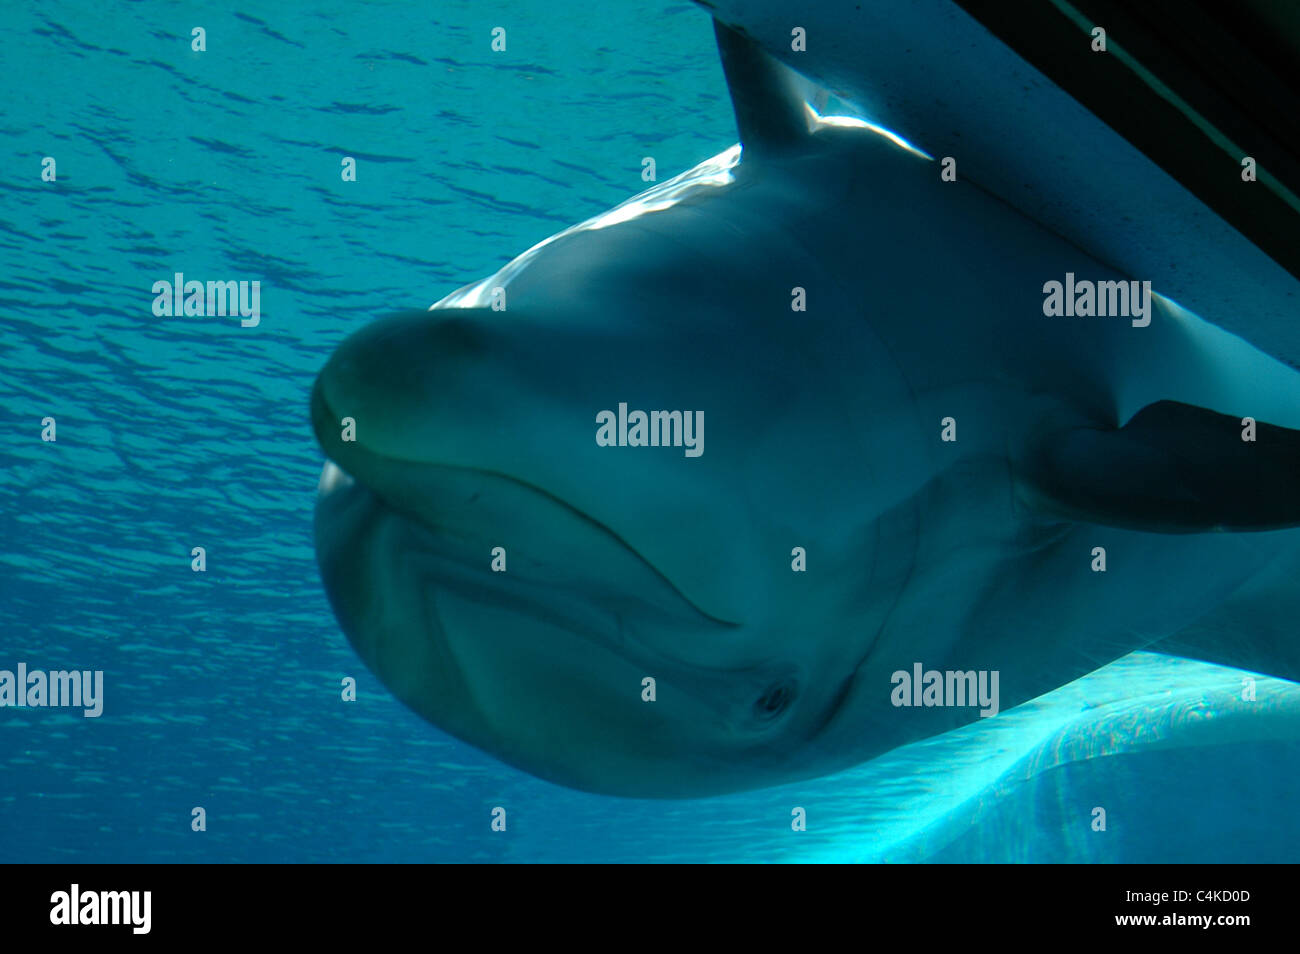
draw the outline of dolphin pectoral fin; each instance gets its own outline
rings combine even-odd
[[[1023,472],[1025,496],[1034,508],[1079,521],[1150,532],[1263,531],[1300,526],[1300,431],[1259,422],[1254,425],[1254,440],[1242,439],[1249,431],[1240,418],[1173,401],[1162,401],[1144,407],[1121,429],[1078,428],[1055,435]]]
[[[791,70],[767,54],[758,43],[736,29],[714,20],[715,32],[722,64],[732,101],[742,147],[751,154],[768,154],[793,147],[807,140],[810,132],[805,98]]]

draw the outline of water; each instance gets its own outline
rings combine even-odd
[[[1141,655],[1027,709],[816,782],[703,801],[665,803],[590,796],[547,785],[449,738],[406,711],[364,669],[337,629],[317,577],[310,520],[321,459],[307,420],[307,390],[328,353],[348,332],[376,316],[427,304],[493,271],[526,247],[641,190],[641,157],[654,155],[662,180],[731,145],[735,130],[706,15],[692,4],[604,8],[529,2],[477,4],[334,3],[312,14],[215,12],[199,3],[21,5],[3,14],[5,193],[0,209],[0,408],[0,667],[104,670],[104,716],[54,709],[0,709],[0,861],[856,860],[1154,860],[1295,857],[1296,833],[1271,830],[1296,792],[1295,751],[1295,687],[1276,682],[1267,718],[1236,711],[1240,673]],[[151,286],[179,271],[196,278],[262,281],[261,324],[244,329],[237,318],[155,318]],[[1216,816],[1199,804],[1124,812],[1143,783],[1155,797],[1227,775]],[[1122,806],[1105,836],[1088,827],[1092,804]],[[1130,686],[1145,679],[1161,694],[1135,711]],[[508,29],[508,53],[490,53],[492,27]],[[339,680],[357,678],[359,702],[341,703]],[[357,182],[340,181],[341,157],[358,159]],[[57,184],[40,181],[42,157],[56,158]],[[206,547],[207,573],[191,572],[191,548]],[[508,809],[508,831],[489,830],[493,807]],[[807,809],[809,831],[791,832],[793,807]],[[190,51],[190,30],[206,28],[207,52]],[[57,443],[40,440],[43,418],[57,419]],[[206,809],[207,831],[190,830],[194,807]],[[1227,746],[1218,725],[1242,725]]]

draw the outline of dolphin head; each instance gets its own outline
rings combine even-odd
[[[345,340],[318,375],[311,401],[314,430],[328,459],[317,504],[316,546],[325,585],[339,621],[361,657],[393,693],[430,722],[517,767],[570,787],[634,797],[693,797],[755,788],[824,774],[898,743],[898,721],[887,718],[888,678],[872,674],[869,657],[908,572],[913,522],[906,501],[935,472],[935,453],[892,351],[873,330],[871,296],[859,288],[858,224],[866,214],[889,221],[861,191],[864,170],[881,161],[888,176],[930,177],[911,147],[856,127],[819,123],[795,89],[738,36],[719,36],[744,145],[730,150],[530,249],[490,278],[452,294],[427,311],[378,321]],[[649,447],[624,437],[624,412],[666,412]],[[868,201],[864,214],[814,214]],[[796,572],[805,554],[819,562],[817,573]]]
[[[316,435],[328,457],[316,505],[316,545],[324,583],[341,626],[364,661],[399,699],[444,730],[535,775],[579,789],[634,796],[683,797],[750,788],[821,772],[813,742],[841,703],[852,661],[820,659],[774,621],[767,578],[790,569],[786,538],[763,558],[762,525],[734,481],[728,432],[696,458],[680,447],[599,447],[595,414],[618,400],[670,393],[708,418],[750,418],[752,393],[730,393],[688,358],[659,353],[652,342],[584,332],[580,346],[560,318],[447,308],[384,319],[360,330],[337,349],[316,380],[310,405]],[[718,362],[720,351],[698,340],[698,361]]]

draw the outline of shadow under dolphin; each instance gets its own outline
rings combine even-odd
[[[1282,622],[1294,618],[1300,501],[1291,489],[1300,461],[1300,373],[1154,293],[1144,323],[1124,317],[1048,317],[1043,299],[1050,282],[1128,283],[1128,279],[969,182],[945,180],[939,164],[884,129],[811,110],[794,75],[737,31],[715,27],[742,145],[530,249],[499,272],[419,312],[378,321],[345,340],[322,369],[311,395],[312,426],[327,457],[316,508],[316,546],[323,579],[338,621],[363,660],[399,699],[440,728],[537,776],[580,789],[633,797],[701,797],[824,775],[980,719],[981,706],[900,695],[898,675],[916,672],[996,674],[986,716],[1038,697],[1139,648],[1164,648],[1293,679],[1300,657]],[[660,411],[649,436],[627,408]]]

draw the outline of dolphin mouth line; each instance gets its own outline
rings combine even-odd
[[[544,489],[512,475],[486,469],[446,464],[400,457],[362,448],[363,453],[372,461],[414,470],[440,471],[504,481],[510,485],[563,510],[579,521],[597,536],[611,542],[631,554],[642,567],[668,587],[683,604],[705,621],[716,626],[732,629],[740,627],[740,622],[718,617],[697,604],[638,550],[611,528],[572,504]],[[385,509],[416,525],[435,540],[447,541],[451,535],[447,529],[433,525],[419,512],[402,506],[366,480],[358,476],[325,452],[326,461],[340,472],[328,477],[323,473],[317,495],[331,493],[350,482],[365,489]],[[312,394],[312,418],[317,430],[318,443],[324,448],[324,442],[320,440],[320,422],[335,420],[319,378]]]
[[[327,456],[316,507],[332,496],[335,507],[362,496],[373,520],[381,514],[403,525],[407,543],[417,545],[431,584],[422,594],[425,621],[435,630],[448,635],[441,613],[441,593],[472,603],[500,606],[507,602],[513,612],[557,626],[592,643],[637,660],[647,671],[668,662],[682,671],[716,676],[716,670],[681,658],[661,647],[647,644],[628,623],[626,610],[596,598],[585,599],[581,584],[549,582],[516,573],[484,573],[473,569],[465,559],[465,546],[483,541],[437,527],[418,513],[403,508],[365,482],[350,474]],[[590,518],[565,502],[520,480],[486,471],[413,462],[418,466],[487,474],[506,480],[548,500],[548,505],[566,508],[609,543],[629,552],[643,572],[657,577],[679,601],[675,607],[662,607],[662,612],[680,625],[691,621],[729,630],[741,625],[714,617],[698,607],[648,561],[598,521]],[[572,598],[557,603],[555,591],[564,589]]]
[[[507,481],[511,484],[547,501],[548,505],[559,507],[580,520],[590,529],[612,541],[634,556],[641,566],[666,584],[683,603],[706,621],[719,626],[734,628],[741,624],[715,616],[697,604],[678,587],[674,581],[643,556],[639,550],[602,522],[559,497],[535,485],[508,474],[480,468],[441,464],[392,458],[392,460],[409,466],[435,468]],[[383,506],[418,524],[422,530],[436,537],[446,536],[446,530],[432,525],[418,513],[412,513],[399,507],[371,487],[361,482]]]

